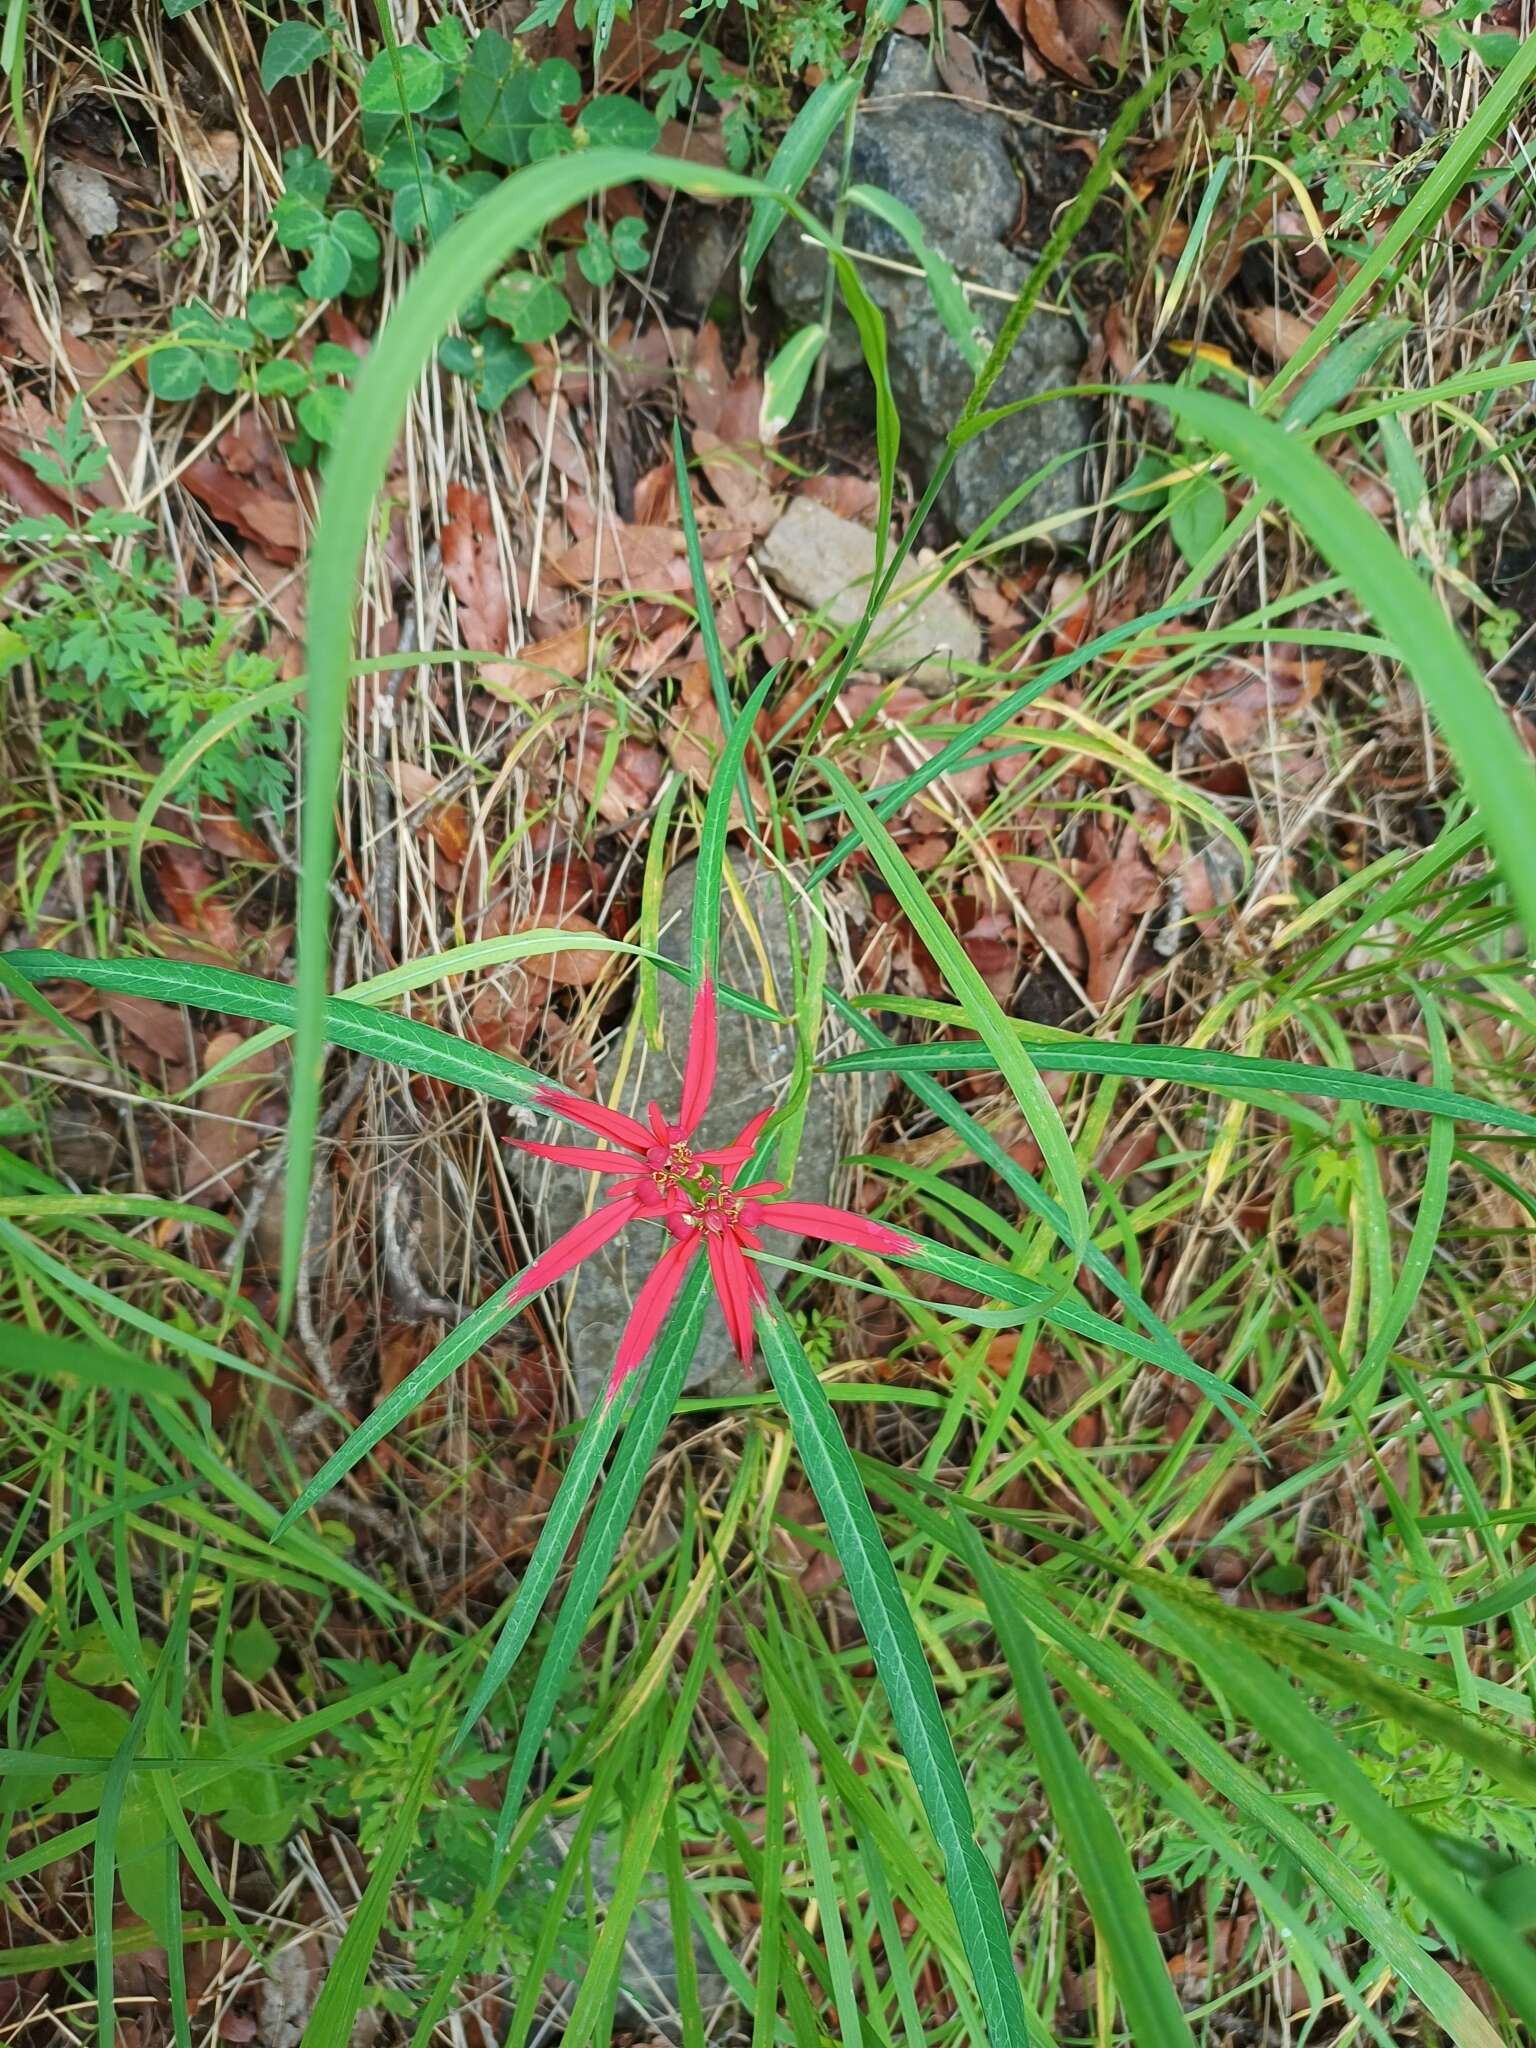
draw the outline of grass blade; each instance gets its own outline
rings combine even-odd
[[[819,767],[849,815],[860,838],[890,888],[997,1063],[1056,1182],[1069,1225],[1066,1240],[1080,1256],[1091,1234],[1086,1202],[1073,1148],[1059,1113],[1021,1041],[956,936],[929,897],[920,880],[873,809],[836,765],[824,759]]]
[[[335,1486],[369,1451],[461,1364],[491,1339],[522,1306],[513,1299],[513,1283],[506,1284],[451,1332],[370,1413],[320,1467],[278,1521],[272,1535],[274,1543]]]
[[[511,1671],[531,1633],[563,1560],[576,1526],[585,1511],[623,1415],[621,1403],[604,1400],[588,1415],[557,1493],[541,1525],[535,1548],[521,1579],[494,1650],[463,1714],[450,1748],[458,1749]]]
[[[1293,514],[1313,545],[1353,589],[1413,675],[1449,745],[1527,930],[1536,932],[1536,768],[1519,747],[1504,712],[1434,591],[1316,452],[1262,414],[1202,388],[1141,386],[1136,394],[1151,404],[1164,406],[1212,447],[1228,452],[1240,470]],[[1528,45],[1517,63],[1536,70],[1536,46]]]
[[[900,1738],[943,1859],[946,1886],[994,2048],[1021,2048],[1030,2037],[1007,1924],[996,1883],[980,1852],[965,1785],[945,1725],[922,1646],[848,1448],[814,1370],[787,1317],[774,1308],[759,1310],[758,1323],[765,1359],[792,1426],[797,1451],[826,1520],[829,1535],[890,1703]]]
[[[1536,2027],[1536,1969],[1529,1944],[1462,1881],[1416,1827],[1378,1794],[1338,1738],[1300,1699],[1290,1684],[1207,1629],[1195,1625],[1182,1603],[1176,1607],[1143,1589],[1140,1598],[1210,1683],[1217,1687],[1272,1744],[1304,1770],[1308,1785],[1328,1798],[1399,1881],[1419,1895],[1440,1927],[1475,1961],[1492,1986],[1528,2027]]]
[[[366,1887],[335,1956],[303,2034],[301,2048],[348,2048],[365,1995],[368,1968],[378,1944],[401,1867],[416,1842],[416,1822],[430,1785],[436,1752],[434,1736],[424,1735],[411,1775],[400,1791],[400,1809],[377,1856]]]
[[[17,951],[7,957],[21,975],[40,981],[65,979],[167,1003],[192,1005],[297,1029],[300,1012],[298,990],[231,970],[156,960],[91,960],[45,951]],[[327,1042],[506,1101],[525,1102],[543,1082],[542,1076],[499,1055],[415,1020],[384,1014],[348,998],[324,997],[319,1026]]]
[[[773,192],[796,199],[818,163],[826,143],[859,94],[862,78],[856,70],[839,79],[822,81],[811,93],[794,118],[775,151],[766,182]],[[757,269],[784,216],[771,196],[755,200],[741,259],[741,286],[743,298],[750,303],[751,287]]]
[[[1308,1095],[1366,1103],[1477,1123],[1536,1138],[1536,1116],[1467,1094],[1354,1070],[1174,1046],[1105,1044],[1062,1037],[1029,1041],[1031,1061],[1042,1071],[1126,1075],[1146,1081],[1158,1080],[1240,1095],[1256,1093]],[[827,1062],[825,1072],[994,1071],[998,1065],[991,1048],[981,1040],[958,1040],[855,1053]]]
[[[1140,1883],[1115,1822],[1056,1711],[1034,1636],[1010,1602],[1000,1575],[970,1521],[956,1516],[953,1526],[958,1553],[971,1569],[1004,1653],[1029,1739],[1071,1869],[1082,1890],[1107,1956],[1130,2036],[1139,2048],[1193,2048],[1194,2038],[1176,1994],[1148,1915]]]

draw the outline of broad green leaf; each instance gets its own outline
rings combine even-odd
[[[621,95],[600,95],[589,102],[581,111],[578,126],[593,146],[646,150],[654,147],[660,136],[660,125],[654,114],[637,100]]]
[[[572,309],[563,291],[551,281],[526,270],[505,276],[494,283],[484,295],[487,314],[508,327],[518,342],[527,345],[545,342],[562,331],[572,318]]]
[[[849,815],[853,827],[947,982],[996,1061],[1054,1178],[1069,1225],[1067,1241],[1080,1256],[1090,1237],[1087,1207],[1073,1149],[1059,1113],[1027,1052],[984,980],[880,819],[834,762],[822,760],[818,768]]]
[[[1007,1924],[995,1880],[977,1845],[974,1818],[922,1645],[850,1453],[815,1372],[787,1316],[771,1305],[759,1309],[757,1321],[766,1362],[792,1426],[796,1450],[825,1518],[829,1538],[885,1690],[913,1778],[943,1859],[944,1877],[993,2048],[1022,2048],[1030,2037]]]
[[[1226,494],[1220,484],[1206,472],[1191,478],[1174,488],[1169,497],[1169,531],[1180,553],[1189,565],[1197,562],[1223,530],[1226,522]]]
[[[271,31],[264,46],[260,72],[262,89],[269,94],[284,80],[303,76],[324,53],[328,46],[327,36],[321,28],[304,21],[284,21]]]
[[[524,52],[493,28],[480,32],[459,91],[460,121],[465,135],[483,156],[510,168],[527,163],[529,131],[539,118],[533,103],[535,73]]]
[[[168,402],[183,402],[196,398],[208,382],[206,358],[195,349],[175,344],[156,348],[149,354],[146,367],[149,386],[155,396]]]
[[[368,66],[359,91],[359,105],[364,114],[400,115],[423,112],[437,100],[445,87],[445,71],[438,57],[425,50],[407,45],[396,45],[380,50]]]

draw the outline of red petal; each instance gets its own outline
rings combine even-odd
[[[597,1149],[508,1138],[504,1142],[516,1148],[559,1164],[583,1170],[610,1173],[632,1173],[634,1166],[633,1156],[626,1152],[602,1151]]]
[[[908,1255],[915,1249],[914,1240],[886,1225],[844,1209],[816,1203],[789,1201],[766,1202],[754,1221],[757,1226],[846,1245],[854,1248],[894,1256]]]
[[[536,1091],[535,1099],[543,1106],[559,1116],[643,1156],[653,1143],[650,1133],[637,1121],[608,1107],[557,1089],[546,1087]]]
[[[699,984],[692,1017],[680,1106],[680,1123],[684,1137],[690,1136],[702,1119],[708,1107],[716,1078],[717,1026],[716,998],[712,980],[706,976]]]
[[[752,1325],[753,1275],[739,1245],[730,1236],[704,1233],[712,1278],[732,1343],[743,1366],[748,1365],[754,1346],[754,1334]]]
[[[758,1135],[774,1112],[770,1108],[760,1112],[747,1123],[730,1145],[714,1150],[698,1152],[695,1156],[699,1161],[718,1167],[738,1167],[752,1155]]]
[[[513,1285],[510,1299],[524,1302],[578,1265],[616,1235],[638,1212],[638,1205],[631,1197],[606,1204],[569,1229],[526,1269]]]
[[[656,1339],[688,1268],[700,1247],[700,1233],[695,1231],[666,1249],[641,1287],[623,1333],[608,1386],[608,1397],[611,1401],[625,1378],[639,1366]]]

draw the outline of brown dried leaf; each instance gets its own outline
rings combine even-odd
[[[112,993],[103,998],[105,1007],[126,1032],[168,1063],[177,1064],[186,1061],[189,1043],[187,1022],[181,1012],[175,1007],[132,995]]]
[[[510,605],[488,498],[462,484],[452,483],[447,490],[448,518],[439,533],[444,573],[458,602],[461,629],[469,647],[497,653],[508,645]]]
[[[683,540],[680,531],[656,526],[627,525],[616,521],[606,521],[555,558],[551,566],[561,579],[575,588],[589,588],[595,583],[631,589],[672,588],[674,568],[683,557]]]
[[[191,848],[168,844],[157,847],[151,856],[156,883],[169,910],[183,930],[205,939],[233,960],[241,950],[241,931],[232,913],[216,896],[217,881],[201,855]]]
[[[203,455],[181,472],[181,482],[221,523],[233,526],[242,536],[257,543],[274,560],[296,561],[301,550],[303,533],[299,507],[291,497],[284,497],[232,472],[224,463]]]
[[[403,803],[409,813],[411,827],[418,836],[430,838],[445,858],[457,864],[462,862],[469,845],[470,831],[468,815],[463,805],[456,802],[433,802],[440,785],[439,776],[415,763],[400,761],[394,765],[394,776]]]
[[[984,106],[991,104],[991,95],[979,51],[967,35],[956,29],[946,36],[941,47],[936,45],[934,51],[936,66],[945,85],[952,95],[962,101]]]
[[[209,850],[225,858],[265,866],[276,866],[278,857],[271,847],[230,813],[213,808],[205,803],[200,812],[198,833]]]
[[[1112,858],[1083,884],[1078,916],[1087,953],[1086,993],[1097,1006],[1129,987],[1127,964],[1143,917],[1157,903],[1161,887],[1136,834],[1125,832]]]
[[[530,975],[557,985],[586,987],[596,981],[610,964],[610,956],[599,950],[574,949],[546,955],[529,957],[524,964]],[[530,931],[556,929],[568,932],[600,935],[600,929],[592,920],[578,912],[566,910],[553,917],[547,910],[527,920],[518,929]]]
[[[1310,340],[1313,323],[1300,315],[1277,307],[1239,309],[1239,318],[1254,343],[1272,362],[1281,363],[1289,361]]]
[[[244,1163],[259,1147],[269,1127],[254,1120],[261,1103],[271,1090],[275,1075],[274,1048],[268,1048],[249,1059],[240,1071],[206,1089],[197,1103],[203,1113],[191,1120],[184,1171],[189,1185],[197,1187],[202,1201],[221,1202],[233,1199],[246,1179]],[[204,1050],[200,1071],[206,1073],[242,1047],[246,1034],[231,1030],[213,1035]]]

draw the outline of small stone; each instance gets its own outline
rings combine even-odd
[[[739,255],[745,229],[737,210],[695,205],[680,208],[663,245],[663,281],[673,312],[688,320],[700,321],[712,314],[728,313],[739,302]]]
[[[113,233],[119,225],[119,206],[105,176],[93,167],[60,158],[49,167],[48,191],[72,223],[90,240]]]
[[[563,1334],[581,1410],[591,1409],[607,1385],[619,1339],[637,1291],[666,1241],[656,1228],[637,1222],[580,1266],[566,1292],[564,1316],[552,1302],[550,1319]],[[749,1018],[723,1004],[719,1008],[717,1080],[700,1136],[705,1147],[728,1143],[755,1112],[786,1100],[795,1065],[794,1029]],[[775,1006],[788,1018],[795,1008],[791,937],[778,876],[733,854],[732,864],[749,920],[743,920],[729,885],[723,896],[719,982],[761,998],[768,966]],[[599,1099],[637,1117],[652,1097],[672,1116],[678,1105],[694,993],[685,981],[663,973],[657,988],[663,1050],[656,1052],[639,1033],[620,1032],[598,1066]],[[797,1199],[826,1203],[844,1143],[843,1101],[834,1082],[819,1076],[813,1083],[793,1182]],[[592,1176],[528,1160],[517,1171],[542,1244],[548,1244],[588,1213]],[[717,1306],[711,1302],[687,1383],[689,1392],[729,1393],[747,1387]],[[671,959],[687,959],[695,866],[687,862],[669,874],[662,893],[660,949]],[[775,1292],[787,1277],[782,1267],[763,1266],[764,1279]],[[583,1142],[568,1125],[540,1133],[561,1142]],[[797,1254],[791,1239],[778,1244],[790,1257]],[[619,1073],[627,1076],[615,1099]]]
[[[762,542],[758,555],[764,570],[783,592],[816,609],[833,626],[848,627],[861,616],[875,572],[876,544],[874,533],[807,497],[796,497]],[[981,627],[947,586],[920,595],[928,578],[910,563],[904,567],[889,601],[878,615],[859,658],[859,666],[882,675],[909,675],[919,686],[938,693],[957,682],[956,664],[977,663],[982,650]]]

